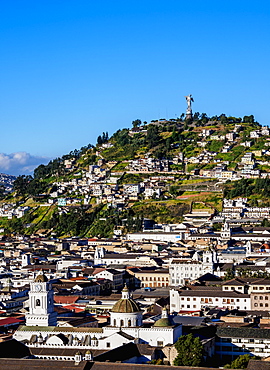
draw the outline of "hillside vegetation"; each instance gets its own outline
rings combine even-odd
[[[221,211],[223,195],[230,198],[240,196],[249,197],[254,205],[259,204],[269,205],[269,178],[245,179],[217,185],[218,179],[196,177],[196,174],[222,166],[228,171],[242,171],[241,158],[247,153],[254,153],[255,167],[265,173],[270,172],[268,146],[269,134],[251,139],[251,133],[262,128],[252,115],[239,118],[224,115],[209,117],[204,113],[195,112],[193,121],[184,119],[182,114],[180,119],[162,120],[142,123],[139,119],[133,121],[131,129],[126,128],[116,131],[111,137],[103,132],[97,139],[96,145],[89,144],[51,161],[46,165],[40,165],[35,170],[33,176],[18,176],[14,182],[13,193],[6,195],[2,189],[0,193],[1,205],[12,204],[12,207],[29,207],[26,213],[20,218],[0,217],[0,227],[4,229],[4,234],[20,233],[29,235],[35,233],[61,237],[72,236],[112,236],[114,229],[121,228],[124,232],[141,230],[144,218],[149,218],[158,223],[172,223],[181,222],[184,214],[189,212],[191,204],[196,208],[212,207],[218,211]],[[159,193],[154,192],[148,198],[141,193],[136,197],[131,197],[119,206],[114,206],[99,195],[95,195],[94,190],[89,197],[83,189],[96,176],[100,176],[103,184],[118,184],[115,193],[119,199],[127,184],[144,184],[149,188],[154,180],[158,182]],[[168,167],[168,170],[136,171],[129,167],[132,160],[147,161],[149,159]],[[70,203],[59,205],[59,198]]]

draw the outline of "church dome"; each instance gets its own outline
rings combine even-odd
[[[156,321],[153,326],[156,327],[172,327],[173,325],[168,317],[166,318],[162,318]]]
[[[166,307],[164,307],[162,311],[162,315],[161,318],[154,323],[153,327],[170,327],[174,326],[171,321],[168,315],[168,313]]]
[[[45,273],[41,273],[37,275],[34,281],[37,282],[47,282],[48,280],[48,278],[43,274]]]
[[[126,285],[125,286],[122,291],[122,298],[118,301],[116,302],[112,308],[111,312],[118,313],[131,313],[140,312],[140,309],[137,303],[130,297],[129,292],[129,291]]]
[[[139,312],[140,310],[137,304],[133,299],[129,298],[130,299],[125,299],[121,298],[120,300],[116,302],[112,308],[111,312],[124,313],[130,313]]]

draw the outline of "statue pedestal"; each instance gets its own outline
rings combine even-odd
[[[192,119],[193,118],[192,111],[191,109],[187,109],[186,112],[186,117],[184,118],[188,119]]]

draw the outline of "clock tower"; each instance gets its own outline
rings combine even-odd
[[[54,302],[53,297],[54,293],[51,284],[46,277],[41,271],[36,277],[34,281],[30,283],[29,302],[29,312],[26,316],[26,326],[57,326],[57,314],[54,310]]]

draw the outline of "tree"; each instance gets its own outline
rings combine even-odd
[[[193,116],[194,121],[195,120],[198,120],[200,117],[200,113],[199,112],[195,112]]]
[[[228,268],[227,268],[224,276],[224,280],[230,280],[234,278],[234,273],[232,269]]]
[[[140,119],[137,119],[132,122],[133,128],[135,128],[139,127],[142,123]]]
[[[31,175],[21,175],[17,177],[13,184],[14,190],[19,194],[17,195],[22,195],[22,196],[26,194],[27,193],[27,189],[29,184],[33,179]]]
[[[146,138],[146,140],[148,144],[150,149],[158,145],[160,137],[159,136],[158,127],[154,125],[150,125],[148,128]]]
[[[243,119],[243,123],[254,123],[254,115],[249,115],[251,116],[244,116]]]
[[[187,335],[183,335],[179,338],[175,344],[175,347],[178,352],[178,354],[174,361],[174,366],[199,366],[202,364],[203,358],[203,346],[199,338],[197,337],[193,337],[192,333]]]
[[[239,356],[229,364],[225,365],[224,368],[235,369],[245,369],[247,366],[249,361],[252,357],[251,355],[247,354],[243,355],[241,355]]]

